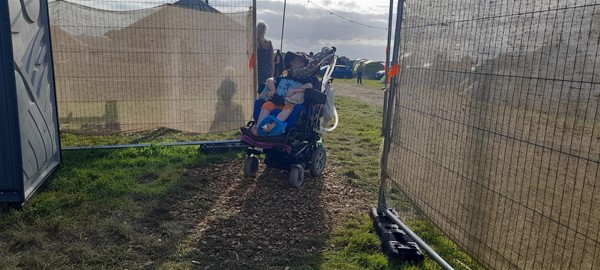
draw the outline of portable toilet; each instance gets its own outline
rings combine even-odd
[[[43,0],[27,1],[9,0],[0,2],[0,147],[0,202],[20,206],[33,194],[58,166],[60,162],[60,144],[51,50],[47,1]]]

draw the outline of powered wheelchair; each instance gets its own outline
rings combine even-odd
[[[241,128],[242,132],[241,141],[248,145],[246,152],[247,156],[244,161],[243,172],[246,177],[255,177],[258,171],[259,157],[264,154],[264,162],[267,167],[290,171],[289,184],[297,188],[301,186],[304,180],[305,170],[308,170],[311,176],[319,176],[324,172],[327,160],[326,153],[321,137],[324,132],[323,128],[324,122],[323,111],[328,98],[327,94],[331,89],[331,82],[330,77],[336,62],[335,47],[325,48],[309,60],[308,65],[301,70],[289,70],[288,76],[316,76],[318,80],[318,85],[313,84],[313,88],[304,90],[304,103],[294,105],[290,116],[285,120],[287,124],[283,133],[276,136],[265,137],[254,134],[250,131],[256,123],[262,105],[265,101],[261,99],[255,101],[253,118],[246,126]],[[318,73],[320,66],[328,64],[327,70],[322,77]],[[269,115],[277,116],[281,110],[275,108]]]

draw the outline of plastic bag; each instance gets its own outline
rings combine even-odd
[[[335,116],[334,117],[335,111],[335,93],[334,89],[332,85],[328,83],[325,87],[325,93],[327,97],[326,103],[323,105],[322,112],[322,116],[323,120],[322,122],[322,126],[326,126],[328,122],[330,122]]]

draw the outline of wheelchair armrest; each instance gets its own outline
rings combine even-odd
[[[322,92],[318,90],[314,89],[305,89],[304,96],[305,101],[316,104],[325,104],[327,99],[327,95]]]

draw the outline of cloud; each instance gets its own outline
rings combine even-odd
[[[387,31],[375,28],[370,28],[350,21],[386,29],[388,22],[389,0],[287,0],[283,50],[319,51],[322,46],[337,46],[341,54],[351,58],[368,58],[378,60],[383,60],[387,35]],[[274,48],[279,48],[281,43],[283,8],[283,0],[257,0],[257,18],[266,22],[269,27],[267,35],[273,42]],[[107,1],[69,0],[69,1],[99,8],[113,10],[128,10],[148,8],[162,4],[175,2],[178,0],[133,0]],[[230,0],[209,0],[209,4],[223,12],[232,12],[239,11],[241,7],[235,7]],[[251,5],[251,0],[236,2],[236,5]]]
[[[354,38],[356,39],[348,40],[342,40],[338,39],[328,40],[325,39],[319,40],[319,43],[324,44],[329,44],[348,45],[352,45],[371,46],[386,46],[387,42],[387,40],[385,39],[381,39],[377,40],[371,39],[365,40],[367,39],[362,39]]]
[[[283,50],[319,51],[322,46],[336,46],[340,54],[352,58],[368,58],[378,60],[385,60],[385,48],[387,41],[387,31],[363,26],[340,18],[313,6],[305,1],[287,1]],[[383,28],[387,28],[388,6],[379,9],[385,12],[379,13],[372,13],[354,12],[375,1],[355,1],[317,0],[322,7],[332,6],[331,11],[338,15],[356,22]],[[265,21],[269,27],[267,35],[273,42],[275,49],[280,47],[283,5],[282,1],[258,1],[257,6],[257,18]]]
[[[356,14],[377,14],[388,13],[389,1],[383,0],[373,0],[369,1],[361,0],[354,0],[350,1],[346,0],[328,0],[324,1],[320,0],[310,0],[311,3],[309,5],[308,0],[295,0],[291,2],[289,0],[288,3],[306,3],[308,8],[313,8],[318,9],[317,5],[318,6],[333,12],[342,12]]]

